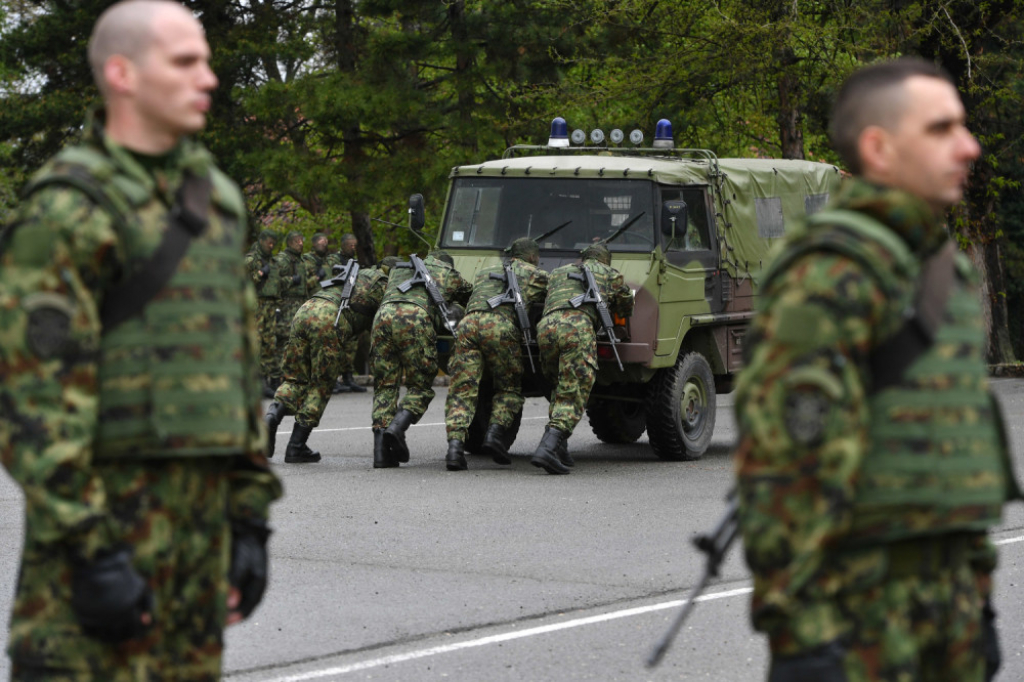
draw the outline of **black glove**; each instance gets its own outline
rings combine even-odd
[[[260,602],[266,587],[268,578],[268,559],[266,544],[271,532],[265,522],[251,520],[232,522],[232,539],[231,562],[228,576],[230,584],[241,592],[241,601],[237,609],[244,617],[248,617]]]
[[[844,647],[837,642],[832,642],[805,654],[794,656],[785,656],[773,657],[768,682],[847,682],[847,677],[842,665],[842,661],[844,654]]]
[[[322,280],[326,278],[326,274],[325,270],[322,267],[317,270],[318,278]]]
[[[996,615],[990,601],[986,600],[982,615],[982,634],[986,666],[985,671],[985,680],[989,682],[994,679],[1001,665],[1001,652],[995,623]]]
[[[298,274],[294,274],[291,279],[292,284],[298,284],[302,281],[302,277]]]
[[[73,571],[71,606],[85,634],[108,643],[117,643],[141,637],[152,625],[142,623],[142,615],[148,613],[152,617],[154,608],[153,595],[146,582],[131,566],[132,550],[124,546],[100,555],[94,561],[77,566]]]

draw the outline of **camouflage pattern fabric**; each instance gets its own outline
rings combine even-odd
[[[265,459],[266,435],[260,415],[253,321],[255,294],[245,281],[242,246],[244,203],[236,187],[217,173],[207,152],[187,140],[163,160],[142,160],[104,138],[98,117],[87,122],[82,146],[68,149],[82,159],[100,158],[122,182],[144,190],[125,240],[118,233],[110,214],[97,206],[79,190],[59,184],[38,190],[20,205],[0,258],[0,399],[6,419],[0,420],[0,461],[25,493],[26,554],[11,624],[9,651],[15,664],[89,666],[97,644],[69,625],[66,601],[70,555],[88,561],[119,543],[138,544],[137,561],[158,560],[161,583],[175,584],[172,602],[157,600],[157,612],[186,608],[209,627],[189,633],[191,654],[181,657],[182,666],[209,655],[209,668],[219,668],[219,631],[224,625],[223,603],[188,558],[191,552],[208,558],[222,552],[222,529],[229,519],[266,519],[270,503],[281,495],[281,486]],[[134,316],[112,332],[103,330],[96,310],[121,275],[157,249],[185,166],[215,176],[211,223],[203,239],[220,239],[232,213],[236,232],[229,272],[238,272],[240,329],[224,325],[222,335],[239,353],[207,371],[236,377],[242,420],[250,432],[232,453],[194,447],[197,442],[216,442],[217,433],[154,441],[159,457],[138,460],[129,453],[111,453],[107,434],[119,426],[118,416],[134,419],[135,404],[150,405],[148,396],[116,411],[110,407],[115,386],[105,379],[104,362],[114,351],[100,353],[111,333],[135,330],[146,315]],[[216,518],[217,530],[205,527],[199,537],[191,537],[194,526],[171,527],[148,518],[150,501],[164,502],[160,514],[201,524]],[[221,390],[220,379],[180,387],[195,410],[217,410],[201,400]],[[161,651],[161,643],[151,647],[128,645],[106,655],[144,662],[147,650]],[[143,312],[160,303],[169,291],[187,300],[200,297],[172,279]],[[201,331],[222,321],[200,311],[187,321]],[[118,506],[127,489],[144,484],[154,488],[139,493],[141,502]],[[200,269],[190,259],[206,245],[187,254],[177,272]],[[60,171],[56,163],[44,166],[40,177]],[[164,362],[187,367],[187,360],[174,356]],[[193,642],[208,636],[210,645],[199,650]],[[214,483],[202,472],[221,471]],[[155,383],[142,369],[138,380]],[[101,426],[100,409],[109,406]],[[153,343],[168,341],[142,335]],[[151,548],[140,541],[152,538]],[[221,563],[219,583],[225,580]]]
[[[286,248],[276,256],[275,261],[279,269],[282,283],[280,307],[281,313],[277,319],[278,354],[282,353],[290,332],[291,321],[297,311],[315,290],[310,290],[310,269],[302,258],[301,254],[290,248]],[[296,283],[292,281],[293,275],[299,275],[300,281]]]
[[[271,253],[264,251],[261,245],[257,242],[246,257],[247,270],[257,290],[256,329],[259,342],[259,365],[261,376],[273,380],[280,376],[280,363],[277,349],[276,312],[280,305],[280,298],[278,292],[280,288],[280,275]],[[268,267],[271,271],[266,278],[259,276],[260,269],[267,273]],[[275,286],[269,287],[266,282],[271,278],[276,279]],[[273,289],[273,295],[263,295],[266,289]]]
[[[584,312],[573,310],[558,310],[542,318],[537,327],[537,337],[540,353],[541,368],[545,378],[553,387],[549,408],[548,425],[570,435],[581,419],[597,374],[596,335],[592,322]]]
[[[500,280],[491,278],[491,274],[504,274],[504,267],[482,270],[474,280],[473,293],[467,305],[468,313],[459,324],[455,347],[447,369],[451,379],[445,410],[446,427],[448,439],[466,440],[466,434],[476,412],[481,377],[490,376],[493,389],[490,424],[510,427],[523,405],[522,384],[523,367],[522,350],[522,333],[515,321],[515,313],[512,305],[502,305],[492,310],[486,300],[504,292],[506,285]],[[543,303],[546,294],[548,277],[546,272],[523,260],[512,259],[511,264],[521,288],[521,293],[527,306]]]
[[[537,328],[542,371],[548,382],[554,387],[550,404],[548,425],[570,435],[583,415],[597,372],[597,342],[596,332],[599,320],[594,304],[584,304],[579,308],[573,308],[569,300],[585,291],[585,283],[568,276],[582,273],[578,264],[568,264],[555,269],[550,276],[543,316]],[[633,295],[618,271],[594,259],[583,261],[591,271],[611,314],[622,316],[630,315],[633,308]]]
[[[346,338],[343,344],[341,366],[340,371],[342,375],[355,372],[355,357],[357,353],[360,339],[360,334],[356,334]],[[339,252],[330,252],[325,258],[325,266],[330,273],[334,265],[346,266],[352,258]]]
[[[327,256],[321,257],[315,251],[302,254],[302,260],[304,264],[306,276],[306,289],[307,293],[310,297],[320,290],[319,282],[333,276],[327,263]]]
[[[746,342],[747,364],[737,383],[735,406],[741,436],[735,462],[740,499],[740,524],[747,562],[756,579],[751,611],[755,628],[769,635],[773,656],[798,655],[840,638],[850,644],[845,666],[850,680],[981,680],[980,606],[989,593],[996,552],[982,535],[974,535],[972,550],[961,573],[906,577],[892,574],[890,546],[869,543],[858,551],[841,547],[850,527],[859,474],[869,444],[870,378],[865,375],[868,352],[902,325],[901,308],[858,261],[836,252],[819,252],[796,259],[764,288]],[[926,205],[907,194],[852,181],[837,198],[837,207],[864,212],[888,226],[919,258],[936,250],[947,236]],[[880,268],[890,267],[891,252],[876,248]]]
[[[228,458],[208,458],[200,460],[160,460],[147,462],[111,461],[94,466],[94,474],[106,492],[111,539],[134,547],[133,566],[147,582],[155,597],[154,625],[142,638],[113,647],[83,634],[70,607],[71,571],[64,544],[39,541],[32,515],[27,518],[22,564],[19,574],[9,638],[14,680],[87,680],[104,681],[169,680],[212,681],[220,679],[231,528],[224,513],[231,485]]]
[[[436,336],[427,311],[417,305],[406,303],[383,304],[375,317],[371,341],[371,368],[374,378],[372,428],[387,428],[399,409],[408,410],[419,417],[425,412],[434,395],[432,385],[438,371]],[[407,391],[399,406],[399,392],[403,376]]]
[[[430,313],[434,307],[428,303],[428,295],[424,286],[412,286],[408,292],[401,292],[397,286],[414,275],[412,268],[392,268],[382,302],[374,320],[371,336],[371,370],[374,377],[373,428],[387,428],[399,409],[409,410],[418,418],[425,412],[434,395],[431,385],[438,372],[436,336]],[[473,288],[453,267],[429,254],[423,262],[447,302],[466,303]],[[407,391],[399,406],[398,399],[403,374]]]
[[[315,297],[302,305],[292,320],[291,331],[282,359],[282,370],[284,381],[275,393],[274,400],[284,406],[287,414],[295,414],[296,423],[304,426],[317,427],[331,395],[333,387],[339,373],[343,341],[352,333],[346,316],[338,317],[338,302]]]

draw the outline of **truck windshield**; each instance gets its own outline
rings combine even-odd
[[[607,180],[552,178],[456,178],[444,221],[442,247],[492,249],[505,247],[519,237],[537,238],[568,221],[566,225],[539,243],[543,250],[579,250],[596,241],[609,236],[628,221],[640,215],[624,232],[607,245],[611,251],[650,252],[654,247],[654,184],[644,180]]]

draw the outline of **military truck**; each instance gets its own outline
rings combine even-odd
[[[598,439],[610,443],[634,443],[646,430],[653,453],[664,460],[696,460],[708,449],[716,421],[716,395],[729,392],[742,362],[743,337],[754,306],[760,273],[771,248],[784,234],[787,224],[823,207],[840,182],[840,171],[832,165],[803,161],[763,159],[720,159],[709,150],[675,148],[668,120],[659,121],[653,146],[642,147],[642,134],[634,130],[627,145],[604,144],[603,131],[593,131],[590,145],[582,144],[583,131],[575,131],[570,145],[564,120],[555,118],[548,146],[517,145],[507,149],[501,159],[454,167],[436,245],[451,254],[460,273],[471,281],[479,270],[502,263],[505,248],[517,237],[539,238],[542,268],[548,271],[578,259],[582,248],[625,229],[606,244],[636,299],[633,316],[616,321],[618,363],[607,337],[598,337],[599,372],[586,409],[590,425]],[[481,405],[466,443],[469,451],[477,450],[489,417],[488,379],[481,381]],[[525,359],[524,392],[527,396],[549,396],[551,387]],[[442,364],[453,343],[450,336],[438,340]],[[625,136],[612,130],[611,140],[618,142]],[[538,357],[536,346],[525,350]]]

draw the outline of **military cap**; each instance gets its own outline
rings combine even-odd
[[[539,256],[539,247],[533,239],[527,238],[519,238],[512,242],[509,248],[509,253],[511,257],[520,259],[530,261]]]
[[[453,267],[454,267],[454,261],[452,257],[446,251],[438,249],[439,250],[433,250],[427,255],[437,260],[444,262]]]
[[[582,260],[596,260],[606,265],[611,265],[611,254],[607,247],[603,244],[593,244],[584,249],[581,253]]]

